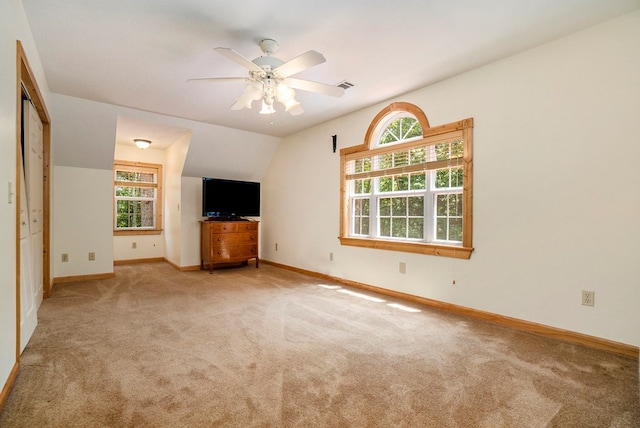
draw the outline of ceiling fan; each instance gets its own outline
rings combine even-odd
[[[323,55],[313,50],[307,52],[289,61],[285,62],[273,56],[279,46],[274,39],[263,39],[259,45],[265,56],[261,56],[251,61],[229,48],[218,47],[214,48],[217,52],[248,69],[249,77],[228,77],[189,79],[188,82],[246,82],[243,92],[232,106],[231,110],[239,110],[243,108],[251,108],[252,101],[262,100],[261,114],[268,114],[275,113],[274,100],[282,103],[287,111],[294,116],[303,113],[303,109],[295,98],[295,89],[337,97],[344,95],[344,87],[336,86],[290,77],[296,74],[326,61]]]

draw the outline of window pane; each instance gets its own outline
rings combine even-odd
[[[426,174],[424,173],[414,173],[410,175],[410,186],[411,190],[422,190],[426,188]]]
[[[116,186],[116,197],[121,197],[148,198],[151,199],[155,198],[155,188],[147,188],[123,186]]]
[[[126,197],[133,196],[133,188],[129,187],[127,187],[117,186],[115,192],[117,197],[118,196],[124,196]]]
[[[449,169],[441,169],[436,171],[435,186],[437,188],[446,188],[450,187],[449,184],[449,179],[450,173]]]
[[[416,118],[412,117],[401,117],[391,122],[384,131],[379,141],[378,145],[390,144],[416,137],[422,136],[422,130],[420,124]]]
[[[413,164],[425,163],[426,161],[426,149],[423,147],[419,148],[413,149],[410,152],[410,163]]]
[[[138,227],[154,227],[154,205],[155,205],[153,201],[140,201],[140,208],[141,209],[140,216],[140,222]]]
[[[393,218],[392,221],[392,237],[406,237],[407,235],[406,226],[406,222],[404,218]]]
[[[462,220],[460,219],[451,219],[449,223],[449,238],[447,239],[454,241],[462,241]]]
[[[441,240],[446,240],[447,238],[447,222],[448,224],[447,218],[438,218],[436,222],[436,239]]]
[[[379,209],[379,214],[382,216],[390,216],[391,214],[391,202],[390,198],[380,198],[379,203],[380,208]]]
[[[366,159],[361,159],[355,160],[355,171],[356,173],[370,171],[371,169],[371,159],[369,158],[364,158]]]
[[[150,227],[154,227],[154,210],[155,204],[153,201],[127,200],[118,200],[116,203],[116,227],[130,228],[139,227],[145,228]]]
[[[360,235],[369,235],[369,199],[361,198],[353,200],[353,211],[354,209],[353,217],[353,221],[354,229],[352,233]]]
[[[370,179],[359,179],[354,181],[354,194],[366,194],[370,193]]]
[[[463,156],[463,152],[464,144],[462,140],[451,143],[451,158],[462,158]]]
[[[416,239],[423,239],[424,235],[424,218],[409,218],[409,233],[408,237]]]
[[[463,176],[464,176],[462,167],[458,168],[453,168],[451,171],[451,187],[463,187]]]
[[[447,143],[443,143],[445,144],[438,144],[435,146],[436,160],[446,160],[450,159],[449,149],[451,144]]]
[[[361,234],[365,235],[369,235],[369,217],[363,217],[362,219],[362,223]]]
[[[394,176],[394,191],[404,191],[408,190],[409,186],[409,177],[406,175],[401,175],[397,176]]]
[[[402,217],[406,216],[407,212],[407,199],[403,197],[401,198],[392,198],[392,216],[395,217],[402,216]]]
[[[371,179],[365,179],[367,180],[363,180],[363,193],[368,194],[372,193],[371,192]]]
[[[385,155],[381,155],[378,157],[379,167],[378,169],[388,169],[392,167],[393,165],[393,154],[383,154]]]
[[[380,236],[386,237],[390,237],[391,235],[391,219],[388,217],[382,217],[384,218],[380,218],[380,230],[379,232]]]
[[[393,189],[393,177],[380,177],[378,181],[378,185],[380,193],[381,192],[391,192]]]
[[[417,196],[415,197],[409,197],[409,216],[416,217],[424,217],[424,196]]]
[[[436,216],[441,217],[447,216],[447,195],[437,195],[436,200]]]
[[[452,194],[448,196],[449,202],[449,209],[448,216],[462,216],[462,194]]]
[[[140,172],[128,171],[116,170],[116,181],[140,182],[149,183],[156,183],[156,174],[149,172]]]
[[[397,152],[393,154],[393,165],[394,167],[405,166],[409,164],[409,159],[408,152],[404,151],[405,152]]]

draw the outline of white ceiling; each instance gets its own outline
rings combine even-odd
[[[384,0],[236,0],[22,0],[39,51],[50,92],[280,137],[461,73],[610,19],[640,7],[640,0],[406,0],[399,2]],[[186,84],[187,78],[247,76],[245,69],[214,51],[214,47],[228,47],[250,59],[262,55],[258,43],[265,38],[273,38],[281,44],[275,56],[286,61],[312,49],[324,54],[328,62],[299,73],[296,77],[334,85],[346,79],[355,85],[340,99],[297,90],[305,114],[296,117],[282,111],[270,116],[258,115],[258,109],[235,111],[228,109],[243,90],[243,83]]]

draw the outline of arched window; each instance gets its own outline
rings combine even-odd
[[[472,208],[472,167],[471,146],[473,119],[468,119],[431,129],[424,113],[414,105],[406,103],[394,103],[381,111],[374,119],[369,127],[363,145],[341,150],[341,229],[340,238],[342,244],[465,258],[469,258],[472,248],[471,232]]]

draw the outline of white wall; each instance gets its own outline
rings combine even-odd
[[[377,286],[604,338],[636,346],[640,345],[640,262],[640,223],[637,216],[640,211],[640,170],[633,161],[640,158],[640,140],[637,132],[640,104],[640,10],[607,23],[392,100],[414,103],[424,110],[432,126],[474,117],[474,251],[469,261],[339,245],[339,155],[331,151],[331,136],[337,134],[339,148],[360,144],[372,119],[388,102],[335,120],[284,139],[263,181],[262,256],[273,261]],[[581,290],[595,290],[595,307],[581,306]],[[400,261],[406,262],[406,274],[399,274]],[[329,252],[334,252],[334,262],[329,261]]]
[[[113,202],[111,197],[104,198],[104,194],[111,195],[113,187],[112,171],[94,169],[57,166],[54,169],[55,180],[53,192],[55,196],[52,208],[55,214],[54,227],[57,237],[51,252],[54,263],[54,278],[108,273],[113,273],[113,239],[112,214]],[[61,262],[62,253],[68,254],[68,262]],[[89,252],[95,252],[95,260],[90,261],[88,257]]]
[[[200,221],[203,220],[201,207],[202,201],[202,177],[182,177],[181,196],[181,230],[182,234],[181,247],[181,266],[186,267],[200,266]]]
[[[46,105],[49,105],[49,94],[38,54],[20,0],[5,0],[0,2],[0,76],[0,261],[0,342],[0,388],[4,387],[10,373],[16,362],[16,212],[15,196],[10,203],[9,188],[17,195],[16,184],[16,114],[16,41],[20,39]]]
[[[165,184],[164,191],[164,221],[166,245],[166,252],[165,257],[175,265],[182,266],[181,244],[182,238],[181,218],[182,214],[182,173],[186,156],[189,149],[191,138],[191,133],[183,136],[180,140],[173,143],[166,151],[166,165],[164,177]]]

